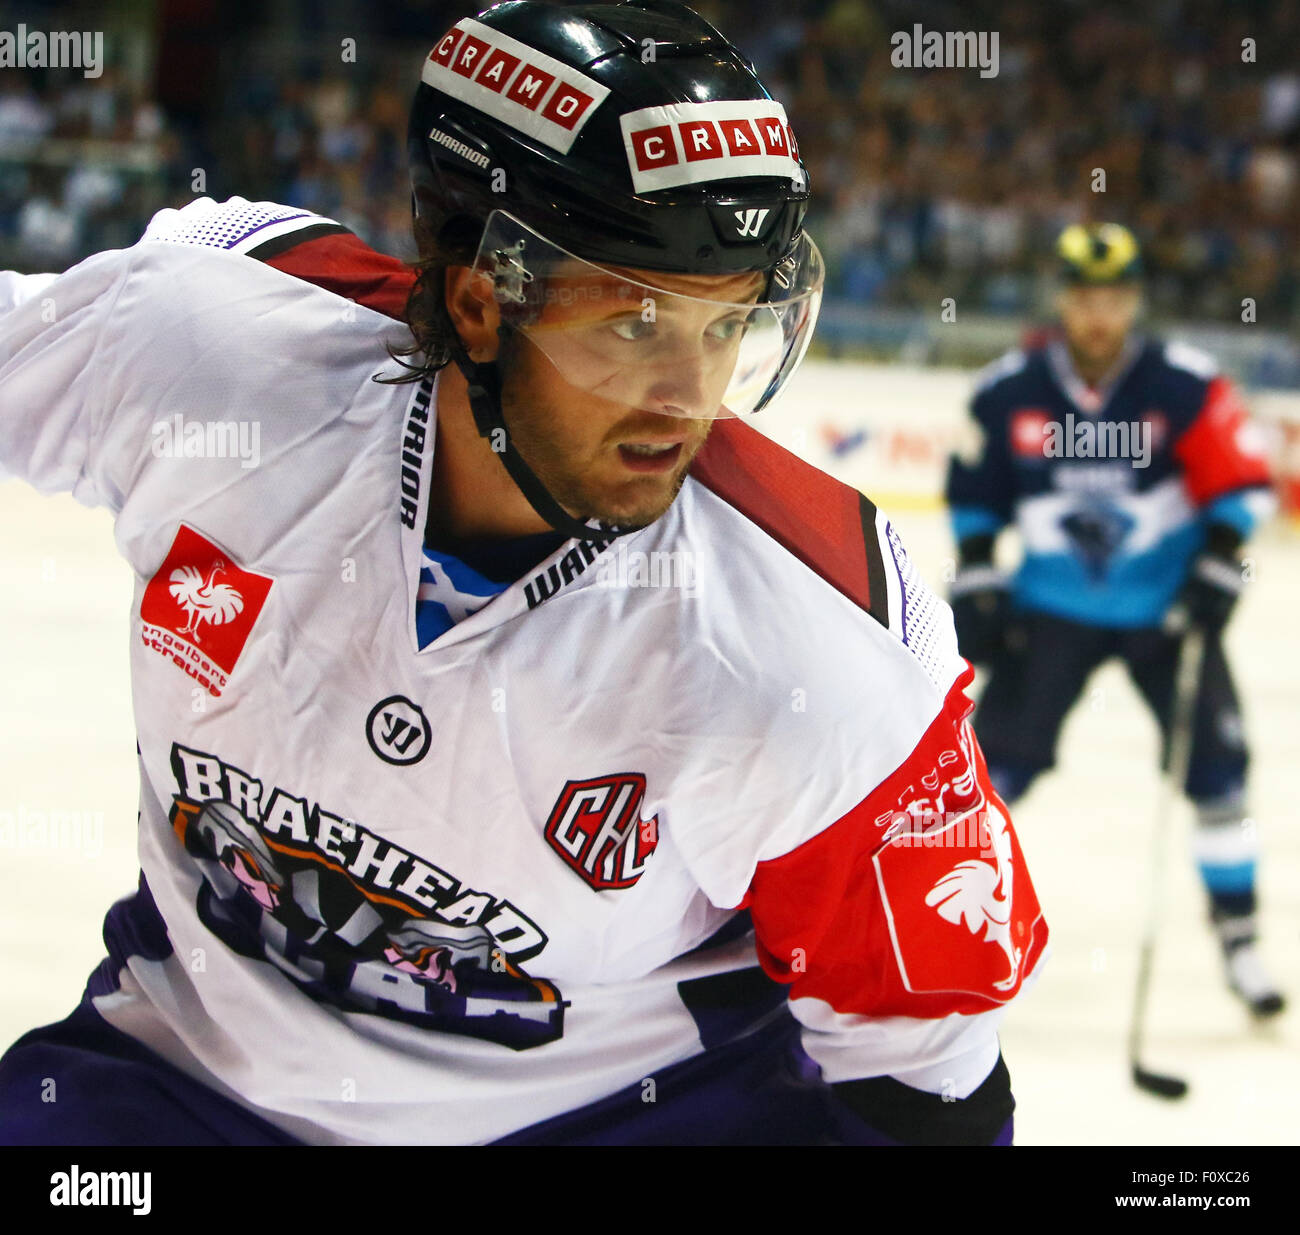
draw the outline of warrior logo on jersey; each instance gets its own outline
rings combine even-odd
[[[432,734],[431,725],[422,708],[404,696],[394,695],[383,700],[372,709],[367,718],[367,739],[373,752],[386,762],[396,765],[408,765],[420,761],[430,749]]]
[[[145,589],[140,611],[143,643],[173,661],[213,696],[221,696],[274,582],[270,577],[239,568],[231,555],[185,524],[181,524],[166,558]]]
[[[566,783],[548,819],[544,834],[552,847],[580,877],[597,890],[629,888],[640,878],[658,842],[658,817],[642,820],[639,813],[646,789],[645,776],[638,773],[626,773]]]
[[[173,744],[171,761],[178,788],[170,818],[175,832],[205,877],[196,901],[200,920],[236,953],[274,964],[315,999],[352,1011],[364,1011],[417,1026],[480,1038],[516,1049],[528,1049],[562,1036],[565,1002],[552,982],[528,976],[520,964],[540,952],[548,940],[538,926],[507,900],[470,888],[452,875],[351,821],[276,786],[267,792],[262,782],[214,755]]]
[[[525,585],[524,590],[526,601],[530,610],[552,597],[584,572],[611,543],[612,539],[593,537],[581,541],[561,558],[535,574]]]

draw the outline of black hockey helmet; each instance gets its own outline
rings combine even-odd
[[[480,229],[494,210],[505,210],[556,245],[595,263],[702,274],[769,269],[793,252],[808,202],[808,177],[781,105],[772,100],[749,62],[714,28],[677,0],[627,0],[623,3],[566,6],[511,0],[458,23],[436,45],[425,63],[411,113],[408,140],[415,209],[452,221],[477,221]]]
[[[676,0],[642,0],[566,6],[511,0],[459,22],[439,40],[424,63],[407,133],[414,211],[429,222],[439,243],[490,278],[501,313],[503,344],[511,330],[527,337],[571,384],[628,407],[706,418],[758,411],[784,387],[806,350],[821,305],[822,257],[802,227],[809,179],[782,106],[771,98],[747,60],[714,28]],[[701,328],[714,357],[725,356],[724,379],[693,407],[654,404],[646,376],[676,369],[673,337],[699,339]],[[467,378],[478,429],[486,436],[504,427],[497,364],[474,364],[460,347],[451,356]],[[556,527],[576,535],[597,535],[555,504],[506,436],[502,460],[537,511]],[[725,277],[761,273],[738,304],[697,298],[655,281],[655,272]],[[628,329],[604,329],[612,305],[628,315]],[[632,320],[644,305],[649,328]]]

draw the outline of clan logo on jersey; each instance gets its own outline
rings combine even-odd
[[[140,611],[143,643],[176,664],[213,696],[218,698],[226,686],[273,584],[272,578],[240,568],[231,555],[189,526],[182,523],[165,559],[145,589]]]
[[[315,998],[353,1013],[361,1011],[427,1029],[470,1036],[522,1051],[560,1038],[567,1003],[553,982],[529,976],[520,966],[544,950],[548,936],[510,901],[470,884],[364,826],[207,752],[172,743],[171,763],[177,786],[170,818],[175,834],[204,876],[195,901],[199,919],[236,953],[268,960]]]
[[[550,815],[545,830],[546,839],[567,864],[595,890],[628,889],[641,877],[658,841],[658,819],[641,820],[640,809],[647,785],[643,774],[625,773],[566,783]]]

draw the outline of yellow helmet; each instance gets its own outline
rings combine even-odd
[[[1141,274],[1141,255],[1137,240],[1129,229],[1117,223],[1096,223],[1070,225],[1059,236],[1056,247],[1061,264],[1061,275],[1065,281],[1078,284],[1108,284],[1138,279]]]

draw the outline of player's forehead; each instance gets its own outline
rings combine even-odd
[[[1130,283],[1115,284],[1090,286],[1082,285],[1074,285],[1064,288],[1061,297],[1062,303],[1068,307],[1086,309],[1103,309],[1115,307],[1127,307],[1139,300],[1140,292],[1136,284]]]
[[[712,275],[670,272],[630,267],[598,267],[579,260],[560,263],[550,277],[550,281],[572,289],[587,288],[594,298],[614,302],[662,293],[683,303],[695,300],[734,304],[753,304],[765,287],[768,274],[759,271]]]

